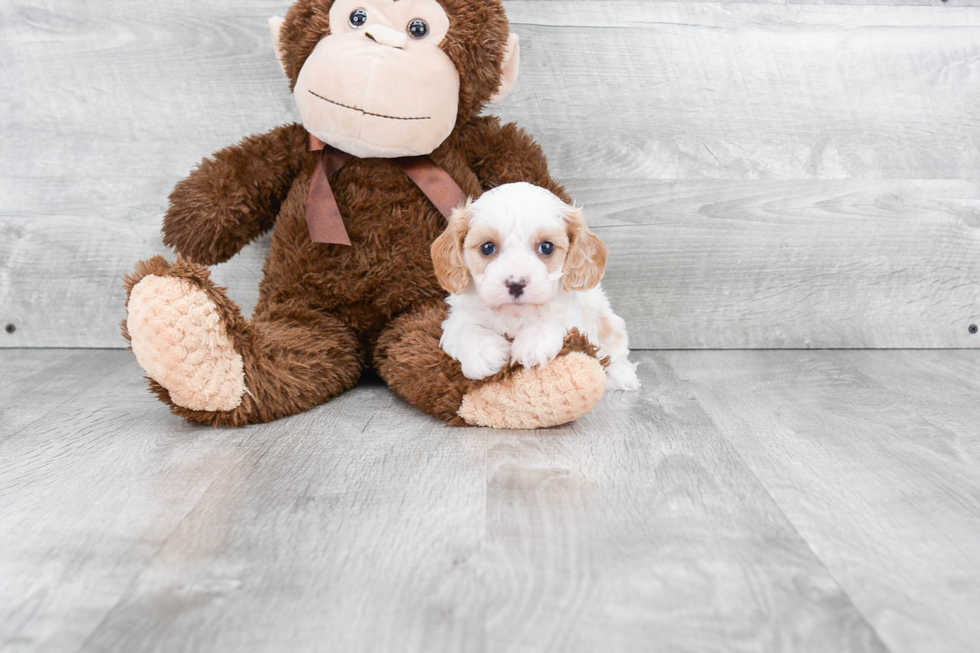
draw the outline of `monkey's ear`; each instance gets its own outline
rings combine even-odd
[[[284,72],[285,72],[285,66],[282,48],[281,45],[281,32],[285,19],[279,16],[273,16],[268,22],[270,28],[274,49],[278,60]]]
[[[518,34],[511,33],[506,47],[504,60],[502,68],[502,74],[501,83],[499,88],[490,101],[493,104],[498,104],[505,100],[512,90],[516,83],[519,75],[520,61],[520,46]]]

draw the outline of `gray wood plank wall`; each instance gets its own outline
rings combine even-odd
[[[980,347],[968,327],[980,321],[980,1],[691,3],[579,0],[508,1],[513,28],[522,36],[524,73],[512,98],[494,111],[534,132],[551,158],[554,172],[572,191],[614,252],[605,286],[626,319],[636,348]],[[124,314],[121,280],[137,260],[165,252],[158,233],[168,191],[200,158],[253,132],[296,119],[291,97],[272,54],[264,19],[287,8],[281,0],[147,3],[143,0],[7,0],[0,5],[0,347],[121,347],[117,324]],[[267,242],[259,242],[214,274],[248,310],[254,302]]]

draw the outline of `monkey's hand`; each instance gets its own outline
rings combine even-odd
[[[164,243],[181,255],[200,265],[211,265],[227,261],[250,242],[272,228],[281,206],[295,178],[300,174],[307,159],[307,133],[301,125],[291,124],[261,135],[250,136],[237,145],[224,149],[205,159],[191,175],[176,186],[170,197],[170,206],[164,218]]]

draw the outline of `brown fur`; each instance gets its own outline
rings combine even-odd
[[[151,389],[181,417],[211,425],[240,425],[267,421],[307,410],[353,387],[365,365],[373,365],[394,391],[419,408],[452,424],[461,423],[456,413],[466,392],[482,382],[469,381],[439,346],[445,294],[436,280],[429,248],[443,230],[445,220],[400,168],[383,159],[354,159],[330,180],[353,246],[324,245],[311,242],[305,217],[305,203],[317,156],[306,152],[306,131],[298,124],[249,138],[208,158],[171,194],[171,205],[164,222],[164,241],[182,257],[173,265],[159,257],[139,265],[126,282],[129,290],[147,274],[183,277],[200,286],[217,306],[229,334],[244,359],[249,392],[238,409],[225,413],[201,413],[173,406],[166,390],[151,380]],[[440,0],[454,25],[442,47],[458,67],[461,79],[459,119],[455,131],[432,155],[469,196],[477,197],[487,189],[506,183],[525,181],[545,187],[569,201],[562,188],[551,179],[542,149],[523,130],[490,117],[475,117],[499,86],[508,26],[500,0]],[[236,305],[210,279],[206,266],[228,260],[253,239],[276,226],[253,319],[244,319]],[[281,35],[285,69],[292,85],[313,48],[329,31],[329,1],[299,0],[289,11]],[[594,349],[580,336],[569,336],[569,348],[594,355]]]
[[[225,149],[204,160],[189,178],[178,185],[170,196],[170,207],[164,219],[164,243],[183,255],[203,265],[213,265],[227,261],[246,245],[273,227],[282,204],[294,181],[306,165],[306,130],[300,125],[289,125],[278,128],[266,134],[248,137],[237,146]]]
[[[457,413],[465,395],[483,384],[505,381],[522,368],[518,365],[507,367],[493,377],[477,382],[464,376],[460,365],[440,348],[441,324],[448,316],[448,307],[444,302],[420,309],[397,319],[380,339],[376,351],[376,369],[389,386],[409,403],[454,426],[467,426]],[[560,357],[577,351],[595,357],[598,350],[576,329],[567,335]],[[604,366],[609,362],[602,360]]]
[[[227,412],[194,411],[173,404],[166,389],[150,379],[151,390],[177,414],[191,421],[214,425],[242,426],[250,423],[265,422],[307,410],[355,386],[363,370],[363,361],[358,354],[356,340],[338,319],[300,306],[282,305],[250,321],[244,319],[238,308],[225,294],[226,289],[214,286],[207,268],[181,259],[171,265],[161,256],[139,264],[134,274],[127,277],[125,283],[127,298],[136,284],[148,274],[186,279],[202,289],[217,306],[228,334],[243,357],[249,391],[238,408]],[[129,340],[127,325],[122,323],[123,335]]]

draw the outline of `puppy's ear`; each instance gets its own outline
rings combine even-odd
[[[431,251],[435,272],[440,285],[447,291],[453,294],[461,294],[465,292],[469,284],[469,271],[465,264],[464,257],[464,243],[473,215],[471,208],[471,200],[465,206],[455,209],[450,218],[448,227],[432,245]]]
[[[580,291],[592,289],[598,285],[603,278],[608,258],[608,249],[604,242],[590,230],[586,224],[583,211],[580,207],[570,207],[565,217],[570,244],[563,271],[563,288],[568,291]]]

